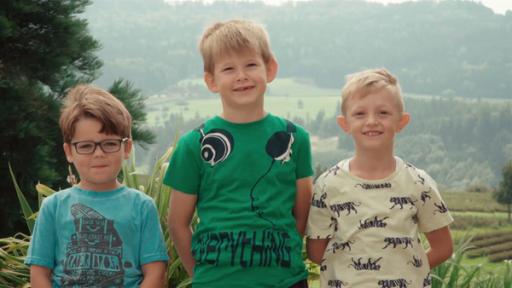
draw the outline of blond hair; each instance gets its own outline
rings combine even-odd
[[[268,64],[270,60],[274,58],[270,48],[269,38],[267,33],[263,26],[255,22],[244,20],[232,20],[225,22],[217,22],[207,28],[203,34],[199,45],[199,49],[203,59],[204,71],[209,73],[213,73],[215,62],[217,58],[230,53],[238,53],[247,50],[261,54],[264,63]]]
[[[131,125],[132,117],[121,101],[108,92],[100,88],[90,85],[77,85],[68,92],[64,100],[59,123],[63,137],[65,143],[70,143],[75,133],[75,128],[76,124],[80,119],[87,118],[92,118],[98,120],[102,125],[102,129],[98,132],[112,135],[116,135],[125,138],[131,138]]]
[[[341,111],[344,116],[346,112],[346,107],[348,100],[356,97],[364,97],[369,94],[379,91],[382,89],[387,89],[397,97],[398,107],[400,112],[404,112],[405,106],[400,86],[396,77],[384,68],[380,68],[376,69],[370,69],[351,74],[346,77],[346,83],[342,90],[342,100]]]

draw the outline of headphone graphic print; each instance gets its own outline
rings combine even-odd
[[[296,132],[296,126],[291,122],[286,119],[286,131],[276,131],[267,141],[265,148],[267,154],[272,160],[266,172],[260,176],[250,190],[250,202],[251,211],[253,211],[261,218],[275,226],[272,221],[264,216],[261,210],[255,203],[254,190],[259,182],[270,172],[275,162],[280,160],[282,164],[290,160],[292,151],[291,147],[294,142],[293,132]],[[229,131],[222,129],[212,129],[204,133],[204,123],[197,129],[201,135],[199,141],[201,145],[200,154],[202,159],[213,167],[219,163],[226,160],[234,148],[234,139]]]
[[[203,130],[204,124],[203,124],[197,129],[201,134],[200,142],[201,146],[200,154],[202,159],[206,162],[213,166],[227,159],[234,147],[234,140],[231,134],[227,130],[221,129],[213,129],[205,134]]]

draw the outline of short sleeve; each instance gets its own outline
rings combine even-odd
[[[141,233],[142,241],[141,239],[140,255],[141,265],[157,261],[168,261],[168,254],[161,227],[157,210],[153,200],[147,200],[144,204],[144,208],[141,214],[144,218],[142,222],[143,224]]]
[[[436,184],[434,180],[429,175],[423,171],[418,169],[419,174],[424,180],[423,188],[419,196],[419,199],[417,207],[418,211],[418,224],[420,232],[425,233],[441,228],[450,224],[453,220],[444,201],[442,199]]]
[[[301,127],[297,125],[297,131],[296,135],[297,139],[296,151],[291,152],[296,154],[295,160],[296,162],[296,179],[299,179],[311,176],[313,175],[312,162],[311,150],[310,139],[309,134]]]
[[[321,175],[314,186],[310,210],[307,223],[306,236],[311,239],[323,239],[332,238],[337,227],[336,218],[333,218],[328,207],[328,191]]]
[[[164,177],[163,183],[176,190],[189,194],[198,194],[200,183],[200,173],[201,163],[199,157],[200,152],[198,134],[195,138],[196,131],[192,131],[181,137],[171,157],[168,168]]]
[[[35,224],[31,239],[30,244],[25,262],[25,264],[43,266],[53,270],[55,266],[55,253],[56,241],[55,218],[55,202],[53,197],[43,199]]]

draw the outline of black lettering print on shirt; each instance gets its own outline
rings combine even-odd
[[[391,197],[389,201],[390,203],[394,203],[393,204],[389,209],[393,209],[398,205],[401,210],[404,208],[404,205],[411,205],[410,209],[412,209],[414,206],[414,202],[417,202],[410,197]]]
[[[362,230],[372,228],[383,228],[387,226],[387,223],[384,221],[390,217],[379,218],[376,216],[373,218],[368,218],[363,221],[359,220],[360,224],[358,228],[360,230]]]
[[[382,189],[391,188],[392,186],[392,184],[388,182],[384,182],[386,183],[374,183],[376,184],[370,183],[359,183],[355,185],[355,187],[359,187],[366,190],[375,189]]]
[[[430,187],[428,191],[422,191],[421,194],[421,200],[423,203],[424,204],[426,203],[427,199],[431,199],[431,189]]]
[[[325,202],[326,196],[327,198],[327,193],[322,193],[318,199],[317,194],[318,193],[314,193],[312,199],[311,206],[319,208],[327,208],[327,206]]]
[[[379,271],[381,267],[381,265],[377,263],[383,258],[381,257],[380,257],[374,260],[373,261],[371,257],[366,260],[367,261],[362,261],[362,257],[359,257],[356,261],[353,257],[351,258],[352,264],[349,264],[349,268],[350,266],[356,270],[364,270]]]
[[[425,279],[424,277],[423,283],[423,287],[430,287],[432,284],[430,272],[429,272],[426,277]]]
[[[347,285],[344,281],[340,280],[328,280],[327,284],[329,288],[342,288],[347,286]]]
[[[345,250],[347,247],[350,252],[351,248],[351,245],[354,244],[354,241],[350,240],[346,242],[333,242],[331,245],[330,249],[334,255],[338,250]]]
[[[193,247],[192,252],[197,263],[205,263],[211,265],[218,265],[221,258],[222,254],[227,254],[229,260],[228,265],[245,267],[290,267],[291,263],[291,251],[290,236],[286,231],[264,230],[266,231],[213,232],[206,233],[201,236]]]
[[[380,280],[378,281],[378,285],[380,285],[380,288],[391,288],[395,287],[402,288],[408,288],[411,283],[412,282],[408,282],[406,279],[400,278],[402,279],[398,279]]]
[[[437,209],[434,212],[434,214],[440,213],[443,214],[448,212],[448,210],[446,206],[443,202],[438,203],[434,203],[434,205]]]
[[[361,205],[360,203],[356,203],[351,201],[348,202],[346,202],[338,204],[333,204],[329,207],[331,211],[336,213],[338,217],[340,217],[340,213],[344,211],[346,211],[347,212],[345,216],[350,215],[352,211],[356,214],[358,213],[357,209],[355,208]]]
[[[410,237],[387,237],[383,239],[386,244],[382,249],[386,249],[387,248],[391,245],[393,245],[392,249],[393,248],[395,248],[400,245],[404,249],[406,249],[408,247],[413,247],[413,239]]]
[[[338,231],[338,223],[337,218],[333,217],[329,218],[331,219],[331,224],[330,222],[329,228],[331,228],[332,227],[335,233],[336,232]]]
[[[410,264],[415,267],[418,268],[422,267],[423,263],[421,259],[422,258],[418,258],[414,255],[413,254],[413,259],[409,261],[408,260],[408,264]]]
[[[341,168],[337,165],[334,166],[330,168],[329,168],[327,173],[325,173],[324,178],[328,177],[330,174],[337,175],[339,171]]]

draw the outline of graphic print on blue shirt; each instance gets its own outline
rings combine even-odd
[[[122,263],[123,257],[122,240],[114,226],[114,221],[105,217],[93,209],[80,203],[76,203],[71,206],[71,214],[74,220],[75,231],[67,245],[65,259],[63,264],[64,268],[64,275],[61,279],[61,283],[62,287],[94,287],[123,287],[124,268],[129,268],[134,265],[130,262]]]

